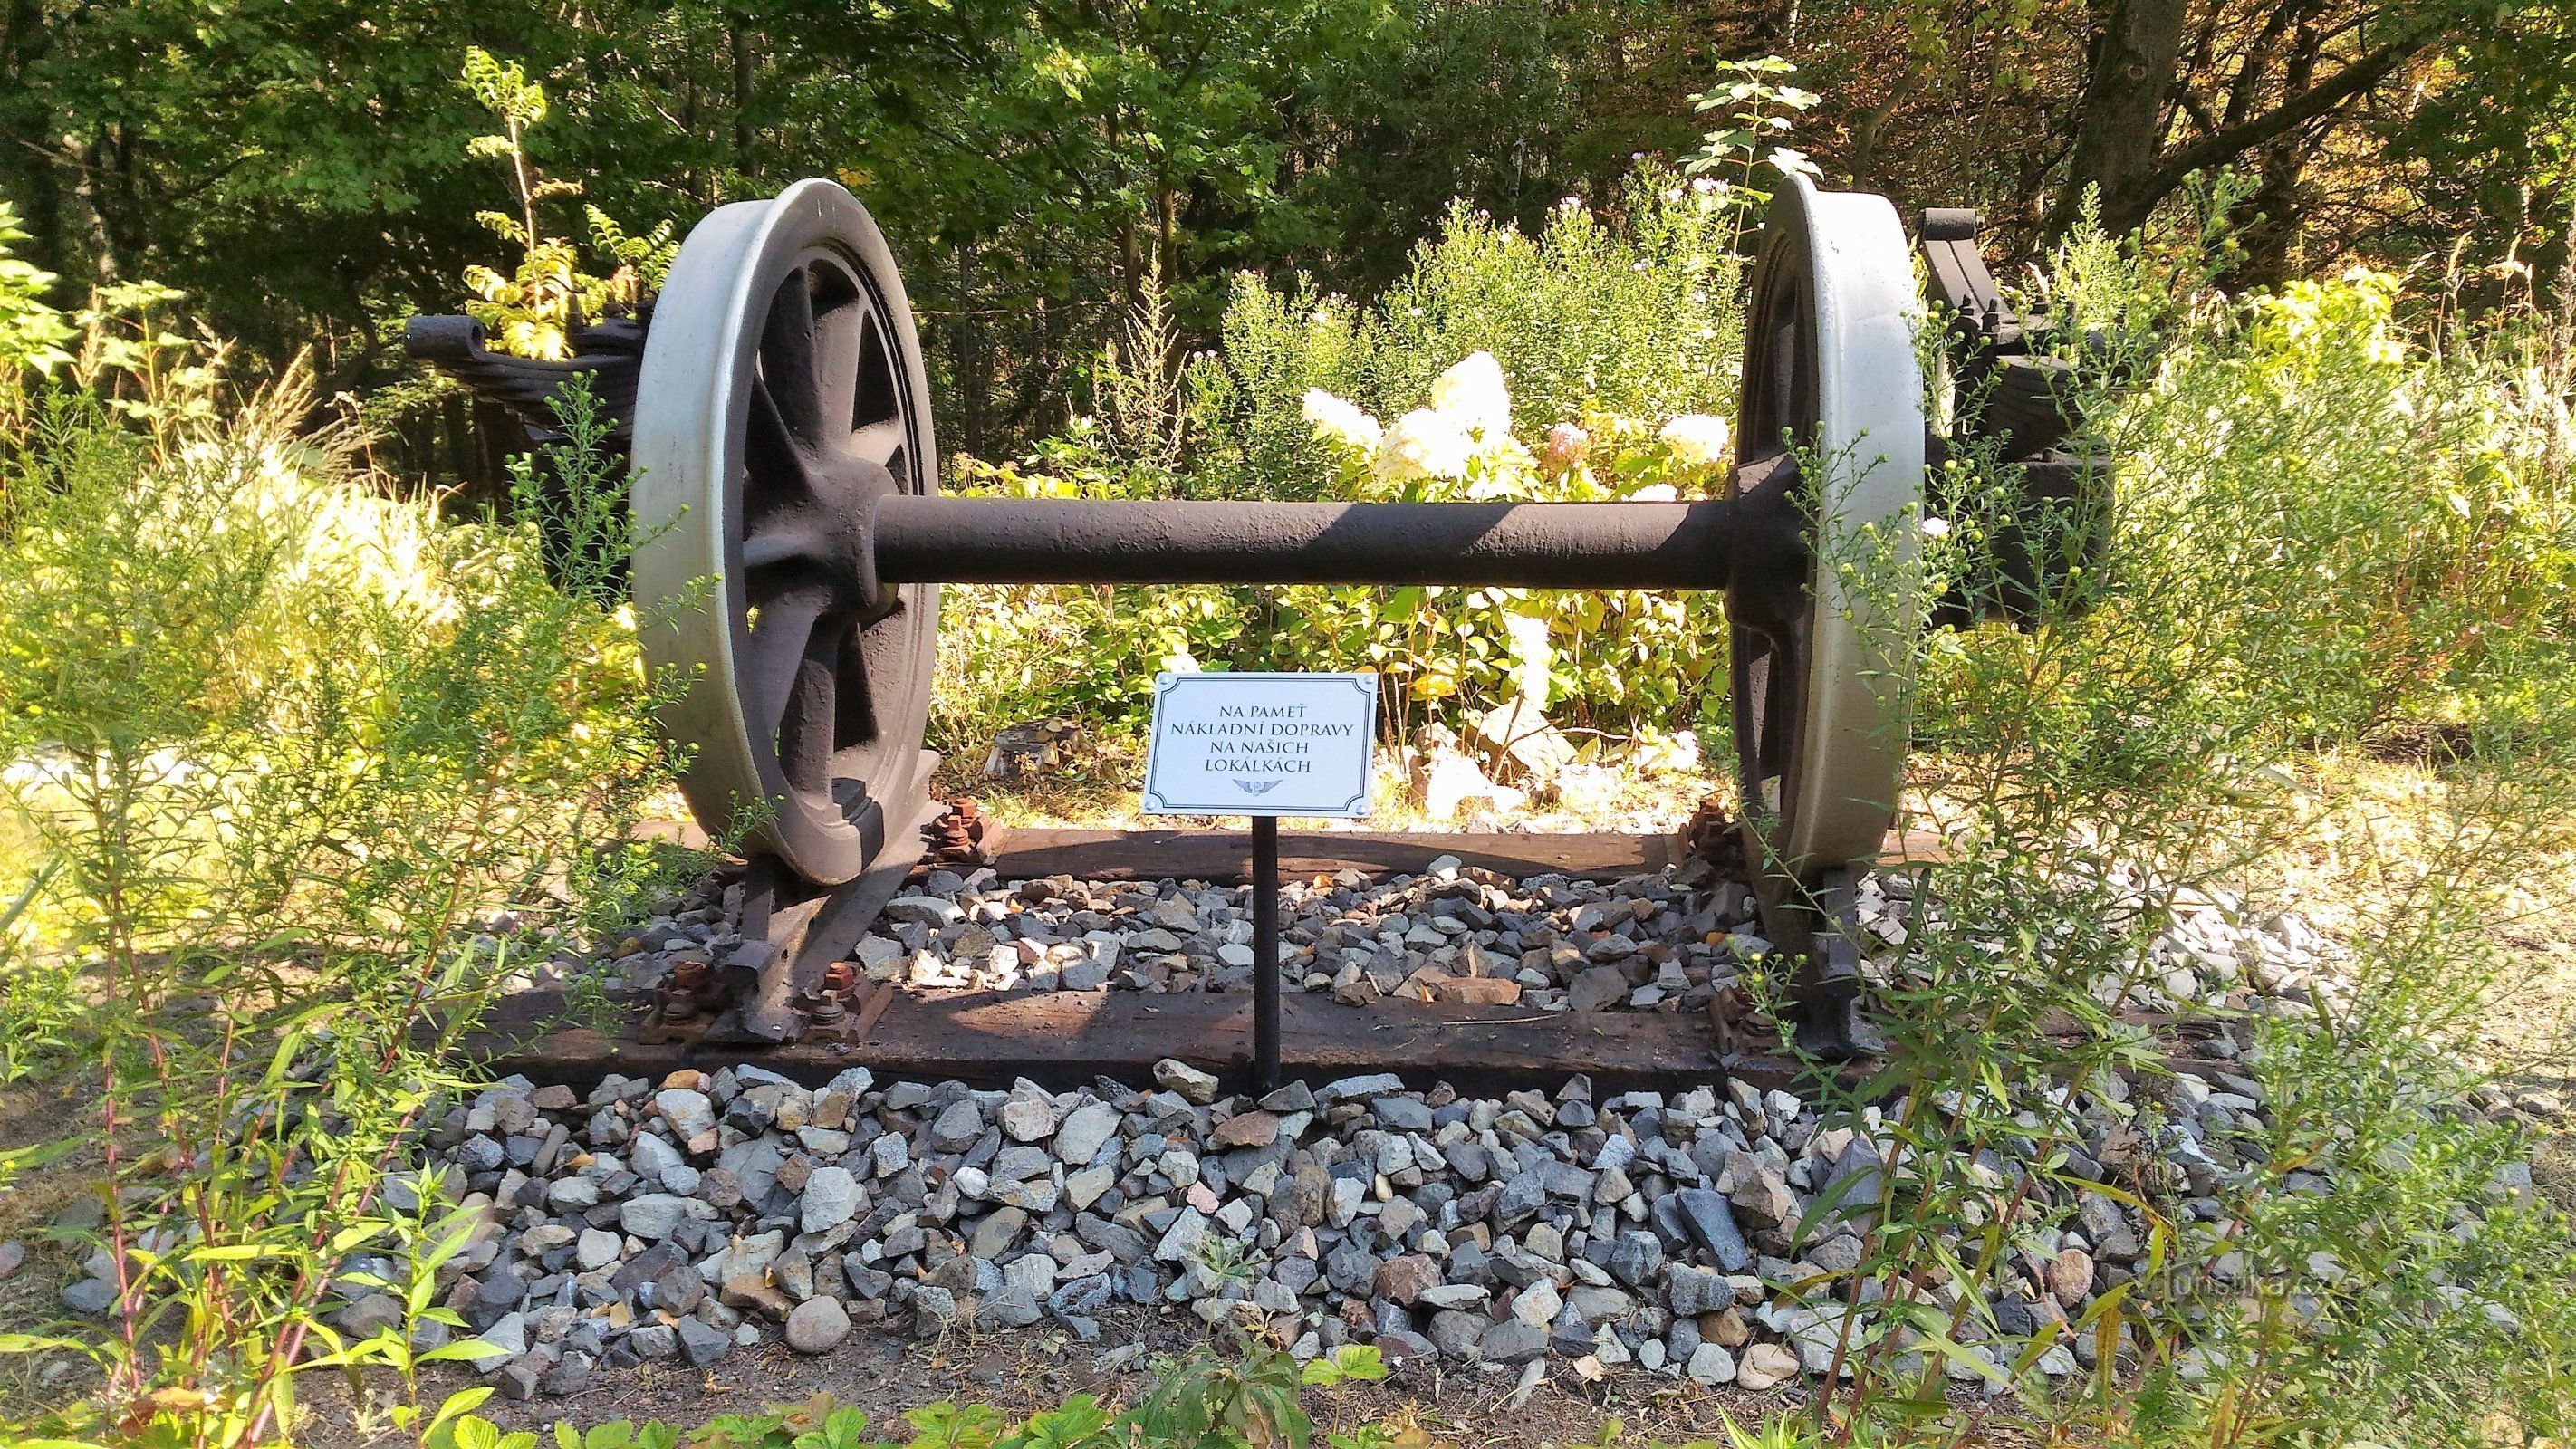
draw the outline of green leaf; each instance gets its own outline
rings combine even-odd
[[[88,1351],[88,1345],[72,1339],[4,1332],[0,1332],[0,1353],[21,1354],[63,1350]]]

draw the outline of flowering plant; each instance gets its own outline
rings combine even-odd
[[[1471,694],[1545,708],[1556,698],[1625,699],[1645,677],[1685,683],[1670,707],[1683,714],[1725,658],[1714,600],[1626,591],[1572,593],[1492,587],[1471,589],[1408,588],[1375,594],[1325,594],[1297,601],[1312,623],[1361,638],[1370,661],[1404,683],[1403,695],[1424,702]],[[1480,350],[1451,365],[1430,384],[1428,403],[1384,424],[1362,407],[1321,388],[1303,395],[1303,415],[1336,460],[1342,496],[1400,501],[1652,501],[1709,496],[1721,488],[1732,451],[1727,421],[1705,413],[1683,413],[1660,424],[1597,412],[1555,423],[1530,444],[1514,437],[1511,393],[1499,363]]]
[[[1701,413],[1681,414],[1653,430],[1637,420],[1597,414],[1552,425],[1534,450],[1513,437],[1510,393],[1498,362],[1481,350],[1453,365],[1432,383],[1430,402],[1384,425],[1358,405],[1319,388],[1305,392],[1302,411],[1320,439],[1340,449],[1344,490],[1361,496],[1416,501],[1453,499],[1559,501],[1674,498],[1713,492],[1723,480],[1718,468],[1731,457],[1729,425],[1724,419]]]

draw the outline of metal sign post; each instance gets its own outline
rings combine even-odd
[[[1255,1079],[1258,1090],[1266,1094],[1280,1087],[1280,1069],[1278,900],[1279,892],[1277,816],[1252,817],[1251,902],[1254,932],[1253,950],[1254,1038]]]
[[[1192,674],[1159,674],[1141,807],[1145,814],[1247,814],[1252,824],[1250,886],[1253,923],[1254,1075],[1260,1091],[1280,1086],[1278,818],[1282,816],[1360,818],[1368,814],[1377,694],[1375,674],[1232,673]]]

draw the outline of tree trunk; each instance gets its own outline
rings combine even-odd
[[[2093,50],[2066,182],[2049,224],[2059,235],[2074,224],[2086,189],[2099,187],[2103,226],[2116,235],[2144,221],[2137,185],[2151,173],[2161,148],[2165,100],[2175,81],[2187,11],[2185,0],[2109,0]]]
[[[88,248],[95,282],[101,287],[116,285],[123,277],[115,246],[101,205],[97,182],[104,160],[104,149],[94,140],[81,148],[72,194],[75,211],[80,221]],[[66,137],[67,146],[74,139]]]

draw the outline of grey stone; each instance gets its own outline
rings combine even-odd
[[[630,1198],[620,1205],[618,1221],[622,1231],[649,1243],[669,1238],[682,1219],[713,1220],[718,1211],[707,1202],[665,1193],[653,1193]]]
[[[1493,1219],[1503,1227],[1509,1228],[1525,1220],[1537,1212],[1546,1202],[1547,1188],[1544,1174],[1534,1170],[1518,1174],[1505,1183],[1492,1211]]]
[[[1684,1372],[1692,1379],[1704,1385],[1716,1386],[1734,1382],[1738,1374],[1738,1367],[1732,1353],[1717,1344],[1703,1342],[1691,1353]]]
[[[1392,1072],[1345,1077],[1332,1082],[1314,1094],[1314,1105],[1325,1106],[1342,1101],[1361,1101],[1403,1090],[1401,1078]]]
[[[836,1227],[855,1216],[863,1201],[862,1191],[853,1175],[840,1165],[831,1165],[813,1169],[800,1200],[800,1221],[803,1232],[814,1233]]]
[[[504,1365],[496,1375],[494,1385],[505,1399],[525,1403],[534,1397],[544,1377],[544,1368],[541,1361],[523,1358]]]
[[[1723,1310],[1735,1304],[1734,1290],[1724,1274],[1676,1263],[1667,1268],[1667,1306],[1676,1316],[1687,1316]]]
[[[356,1299],[338,1314],[334,1321],[341,1331],[354,1339],[372,1338],[384,1330],[399,1328],[404,1321],[405,1307],[403,1300],[388,1292],[370,1292]]]
[[[1510,1365],[1527,1363],[1543,1356],[1548,1347],[1548,1334],[1545,1329],[1513,1319],[1496,1324],[1485,1330],[1479,1342],[1482,1356],[1489,1361]]]
[[[527,1291],[527,1283],[514,1271],[505,1267],[493,1270],[482,1282],[462,1312],[468,1326],[479,1330],[518,1308]]]
[[[1685,1188],[1672,1195],[1690,1237],[1707,1251],[1723,1272],[1738,1273],[1751,1266],[1754,1258],[1735,1221],[1727,1198],[1709,1189]]]
[[[598,1206],[601,1194],[600,1183],[595,1179],[586,1177],[572,1177],[554,1180],[546,1188],[546,1201],[557,1210],[576,1211]]]
[[[1184,1208],[1155,1247],[1153,1256],[1160,1261],[1178,1263],[1188,1260],[1208,1238],[1208,1217],[1195,1208]]]
[[[1480,1307],[1490,1299],[1490,1290],[1482,1284],[1470,1283],[1449,1283],[1423,1289],[1418,1296],[1422,1304],[1438,1310],[1463,1310]]]
[[[1829,1273],[1849,1273],[1858,1267],[1863,1257],[1861,1239],[1846,1235],[1827,1239],[1809,1246],[1805,1254],[1806,1260],[1815,1267]]]
[[[1606,1269],[1620,1281],[1636,1288],[1645,1288],[1663,1271],[1665,1256],[1661,1240],[1654,1233],[1632,1230],[1621,1235],[1610,1254]]]
[[[648,1133],[639,1133],[632,1137],[627,1146],[627,1166],[646,1182],[660,1182],[668,1169],[685,1165],[682,1155],[661,1137]]]
[[[1155,1063],[1151,1071],[1157,1083],[1195,1105],[1208,1105],[1215,1100],[1220,1084],[1215,1076],[1174,1058],[1166,1058]]]
[[[723,1357],[734,1341],[730,1334],[693,1318],[684,1318],[677,1325],[680,1350],[692,1367],[700,1368],[710,1367]]]
[[[545,1375],[542,1384],[544,1392],[553,1397],[564,1397],[576,1391],[592,1376],[595,1361],[590,1354],[575,1351],[566,1353],[551,1371]]]
[[[1069,1165],[1088,1164],[1118,1129],[1120,1116],[1116,1109],[1104,1104],[1092,1102],[1066,1115],[1056,1132],[1053,1148],[1056,1159]]]
[[[929,1140],[934,1147],[946,1151],[960,1151],[974,1144],[984,1130],[983,1120],[973,1100],[970,1096],[961,1099],[942,1112],[930,1128]]]
[[[1023,1209],[1007,1206],[996,1210],[978,1223],[970,1239],[969,1250],[971,1256],[989,1261],[996,1260],[1014,1244],[1029,1221],[1029,1214]]]
[[[1015,1092],[1000,1110],[999,1119],[1004,1132],[1014,1141],[1024,1143],[1042,1141],[1057,1129],[1057,1114],[1051,1101],[1042,1094],[1034,1092]]]
[[[983,1299],[976,1312],[976,1322],[979,1327],[1017,1328],[1034,1324],[1040,1318],[1040,1307],[1024,1285],[1010,1284]]]
[[[1570,1010],[1577,1012],[1597,1011],[1626,1000],[1631,990],[1624,971],[1615,966],[1600,964],[1577,974],[1567,988],[1567,1001]],[[1613,940],[1624,939],[1615,936],[1604,939]]]
[[[1443,1310],[1433,1314],[1426,1334],[1442,1354],[1452,1359],[1471,1360],[1481,1357],[1480,1344],[1490,1322],[1480,1314],[1458,1310]]]
[[[704,1093],[688,1089],[671,1088],[658,1092],[654,1099],[655,1109],[671,1126],[680,1141],[687,1142],[715,1128],[717,1121],[712,1103]]]
[[[829,1351],[849,1336],[851,1325],[847,1311],[839,1299],[828,1296],[814,1296],[798,1306],[787,1318],[785,1335],[790,1348],[801,1354],[817,1354]]]

